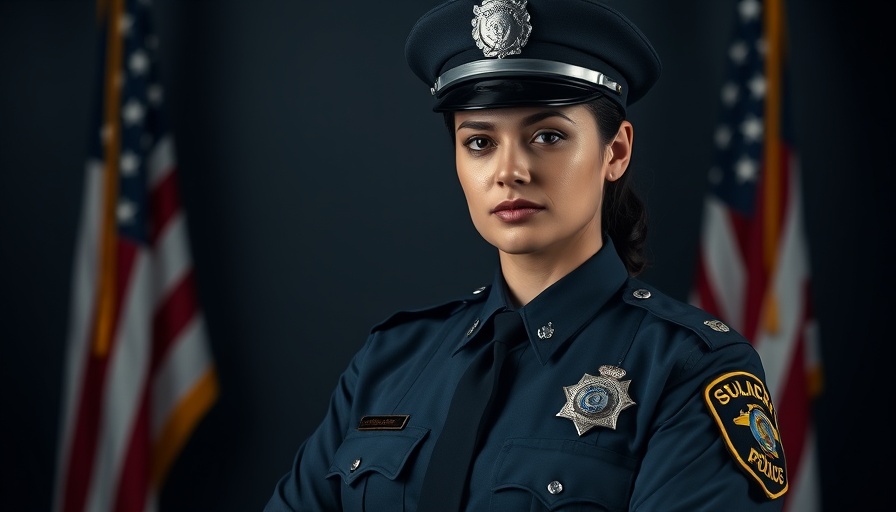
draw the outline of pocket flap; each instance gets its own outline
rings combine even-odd
[[[587,503],[596,504],[608,510],[626,510],[637,461],[600,447],[576,441],[553,439],[512,439],[505,444],[497,462],[493,490],[516,488],[526,490],[533,494],[550,510],[573,503]]]
[[[354,431],[348,434],[336,452],[327,476],[340,475],[346,484],[350,484],[360,476],[369,472],[377,472],[392,480],[397,477],[414,449],[429,434],[429,429],[420,427],[407,427],[399,431],[378,430],[374,431]]]

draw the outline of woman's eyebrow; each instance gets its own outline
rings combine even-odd
[[[494,129],[494,124],[489,122],[468,120],[463,122],[458,126],[456,131],[466,128],[476,130],[490,130]]]

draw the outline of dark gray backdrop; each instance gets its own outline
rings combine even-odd
[[[454,175],[451,149],[439,116],[431,113],[427,88],[408,71],[402,52],[406,32],[434,1],[155,1],[164,79],[177,144],[184,200],[193,239],[194,261],[221,381],[221,398],[174,467],[161,501],[163,510],[259,511],[299,445],[319,421],[336,378],[373,324],[398,308],[423,305],[468,291],[489,281],[496,256],[474,231]],[[893,206],[890,197],[894,159],[892,30],[876,1],[791,0],[788,7],[795,89],[796,130],[803,161],[806,214],[826,376],[826,390],[816,409],[826,511],[875,509],[893,475],[893,443],[887,423],[894,402],[888,388],[891,355]],[[53,470],[71,263],[96,71],[94,0],[0,0],[0,433],[0,509],[48,511]],[[655,266],[644,277],[673,295],[685,299],[691,282],[718,95],[735,0],[613,1],[651,37],[665,64],[664,76],[654,91],[630,112],[636,128],[635,170],[652,215],[651,251]]]

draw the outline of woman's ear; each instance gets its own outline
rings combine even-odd
[[[630,161],[633,141],[633,125],[627,120],[623,120],[614,138],[607,147],[606,179],[610,181],[617,181],[626,171]]]

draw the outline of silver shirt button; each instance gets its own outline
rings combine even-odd
[[[551,482],[547,485],[547,489],[550,494],[555,495],[561,493],[563,490],[563,486],[560,482],[555,480]]]
[[[650,297],[651,295],[650,291],[645,289],[638,289],[633,292],[633,296],[640,299],[646,299]]]
[[[351,463],[350,468],[350,472],[355,472],[353,471],[357,470],[360,465],[361,461],[360,457],[359,459],[356,459]]]

